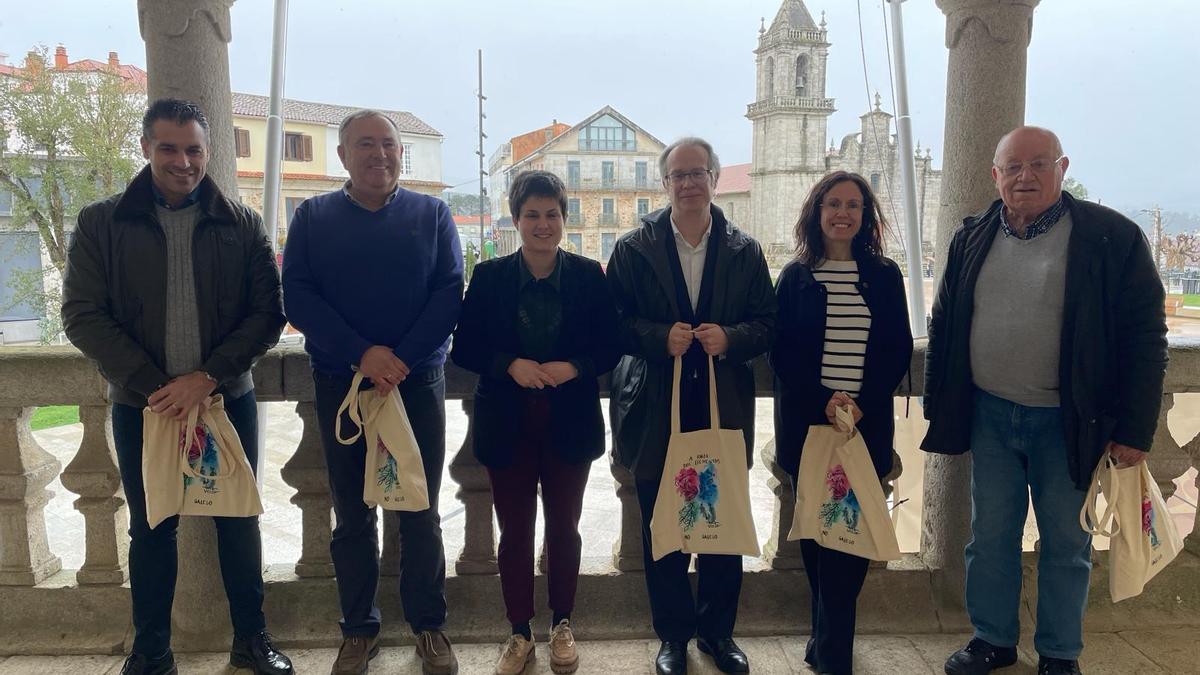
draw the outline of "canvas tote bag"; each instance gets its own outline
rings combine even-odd
[[[182,423],[168,416],[153,412],[148,406],[143,411],[143,473],[148,523],[152,529],[172,515],[239,517],[261,515],[263,509],[256,479],[238,435],[224,409],[222,395],[215,395],[189,413],[187,421]]]
[[[430,508],[425,473],[419,449],[400,394],[395,387],[385,396],[373,389],[359,390],[364,376],[358,371],[352,381],[349,391],[339,409],[335,426],[335,435],[340,444],[351,445],[364,436],[367,451],[364,475],[363,501],[370,507],[381,506],[386,510],[405,511],[420,511]],[[342,437],[342,419],[346,412],[357,429],[351,438]]]
[[[813,539],[823,547],[876,561],[896,560],[901,557],[893,524],[888,515],[885,496],[864,441],[855,428],[852,414],[847,406],[839,406],[836,410],[837,425],[811,425],[806,436],[798,472],[796,505],[788,540]]]
[[[666,458],[651,523],[652,556],[657,561],[675,550],[691,554],[724,554],[757,556],[760,552],[751,512],[749,496],[749,477],[744,436],[741,430],[727,430],[720,427],[714,363],[709,355],[709,384],[710,428],[681,433],[679,401],[682,358],[675,357],[671,410],[671,429]]]
[[[1177,556],[1183,547],[1181,538],[1145,461],[1133,466],[1121,467],[1106,452],[1094,472],[1080,517],[1081,527],[1090,534],[1110,537],[1109,560],[1109,586],[1111,601],[1116,602],[1141,594],[1146,584]],[[1096,502],[1099,494],[1104,494],[1106,506],[1102,515],[1097,514]]]

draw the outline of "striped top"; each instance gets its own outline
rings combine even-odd
[[[813,270],[814,279],[823,285],[826,291],[826,326],[821,368],[821,385],[836,391],[844,391],[855,397],[861,389],[866,348],[871,322],[870,312],[856,285],[860,278],[856,261],[843,261],[825,260]]]

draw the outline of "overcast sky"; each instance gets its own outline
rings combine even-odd
[[[770,23],[780,4],[777,0],[602,1],[358,0],[291,0],[286,93],[289,98],[411,111],[444,134],[444,181],[470,192],[476,187],[476,48],[484,49],[486,155],[510,137],[558,121],[574,124],[608,104],[665,142],[689,133],[709,137],[726,165],[751,161],[751,124],[743,115],[754,94],[754,55],[761,16]],[[1027,121],[1056,129],[1071,159],[1070,172],[1104,203],[1127,208],[1160,204],[1165,210],[1200,212],[1200,4],[1192,0],[1043,0],[1035,13],[1029,60]],[[135,0],[39,0],[21,12],[0,14],[0,47],[15,64],[33,44],[65,45],[72,60],[119,52],[123,61],[145,66],[144,47],[139,35]],[[891,109],[882,0],[812,0],[806,3],[817,21],[825,10],[831,47],[827,94],[837,100],[828,133],[834,141],[854,132],[876,89]],[[932,0],[910,0],[903,5],[914,135],[941,166],[946,85],[945,18]],[[268,94],[272,1],[239,0],[233,5],[232,84],[235,91]],[[861,6],[870,94],[864,82],[857,8]]]

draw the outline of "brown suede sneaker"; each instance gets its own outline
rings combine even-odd
[[[368,663],[379,653],[378,636],[351,636],[344,639],[332,668],[332,675],[365,675],[368,671]]]
[[[525,639],[523,635],[513,634],[506,642],[503,647],[495,669],[495,675],[521,675],[529,663],[534,659],[535,641]]]
[[[458,663],[453,651],[449,640],[442,631],[435,630],[431,631],[427,630],[418,634],[417,638],[416,653],[422,660],[422,670],[425,675],[456,675],[458,671]]]
[[[578,666],[578,656],[572,630],[568,619],[564,619],[552,629],[549,641],[549,648],[551,656],[551,668],[554,673],[561,675],[575,672]]]

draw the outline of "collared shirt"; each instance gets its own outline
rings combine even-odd
[[[151,181],[152,192],[154,200],[157,205],[169,210],[178,210],[186,208],[198,202],[200,186],[198,186],[186,196],[182,203],[177,206],[173,206],[168,203],[163,193],[159,190],[155,184]]]
[[[681,270],[683,274],[689,298],[694,312],[697,308],[702,281],[707,248],[712,228],[711,217],[698,245],[694,247],[689,243],[678,228],[672,214],[671,224],[680,261]]]
[[[1007,207],[1002,207],[1000,215],[1004,235],[1025,240],[1029,240],[1048,231],[1058,221],[1067,210],[1065,200],[1060,196],[1056,203],[1027,225],[1023,237],[1010,227],[1006,213]]]
[[[556,256],[554,271],[544,279],[536,279],[529,270],[522,255],[519,274],[517,318],[517,328],[522,348],[531,359],[541,363],[549,360],[560,331],[562,322],[561,271],[563,254],[560,250]]]
[[[343,186],[343,192],[350,201],[357,206],[370,210],[369,208],[354,198],[350,191],[352,187],[352,180],[347,180]],[[383,205],[386,206],[392,202],[399,192],[400,187],[398,183],[385,199]]]

